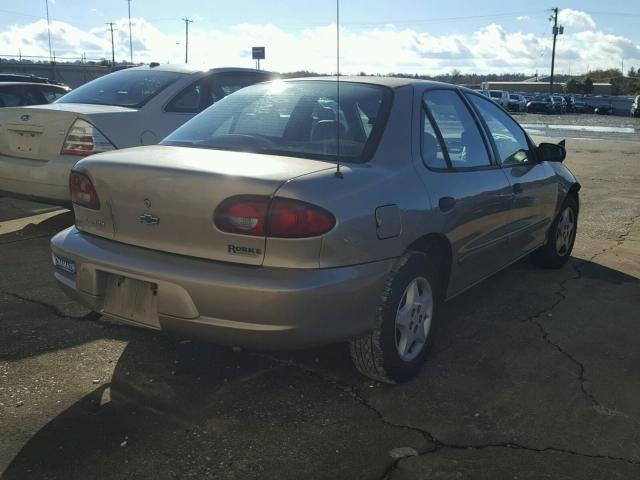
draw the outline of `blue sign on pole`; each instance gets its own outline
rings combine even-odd
[[[265,47],[252,47],[252,58],[255,60],[264,60],[265,58]]]

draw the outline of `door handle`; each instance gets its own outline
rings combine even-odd
[[[446,212],[454,208],[456,201],[453,197],[447,197],[449,196],[440,198],[438,205],[440,210],[443,212]]]
[[[519,183],[515,183],[513,186],[513,190],[514,194],[519,194],[523,192],[523,188],[521,184]]]

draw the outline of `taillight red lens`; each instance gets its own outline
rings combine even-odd
[[[265,222],[267,209],[269,202],[269,197],[249,196],[235,196],[224,201],[219,205],[214,214],[214,222],[217,227],[224,232],[258,236],[265,236]]]
[[[335,217],[325,210],[305,202],[281,198],[275,198],[272,202],[269,212],[269,223],[268,236],[286,238],[298,238],[318,236],[328,232],[335,226]]]
[[[75,204],[94,210],[100,210],[100,202],[96,191],[89,177],[84,174],[78,172],[72,171],[69,178],[69,184],[71,201]]]
[[[317,236],[327,233],[335,226],[335,219],[333,215],[321,208],[302,201],[280,198],[271,199],[267,197],[257,196],[236,196],[223,201],[216,210],[214,214],[214,224],[223,232],[257,236],[261,236],[285,238],[301,238]]]

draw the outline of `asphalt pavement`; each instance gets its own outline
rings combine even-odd
[[[640,143],[604,140],[569,140],[567,162],[582,183],[579,231],[573,256],[564,270],[539,270],[525,259],[445,305],[433,352],[420,376],[404,385],[389,386],[365,379],[354,370],[345,344],[304,351],[272,354],[235,350],[97,320],[62,294],[54,284],[48,243],[51,235],[74,221],[70,212],[0,197],[0,469],[3,479],[241,479],[253,478],[302,479],[640,479],[640,236]]]

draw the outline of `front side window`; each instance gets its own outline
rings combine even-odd
[[[426,105],[435,121],[443,139],[453,168],[466,168],[485,167],[490,165],[490,158],[484,141],[476,123],[470,112],[458,94],[451,90],[434,90],[426,92],[424,99]]]
[[[500,160],[503,165],[517,165],[530,161],[530,156],[529,145],[523,130],[518,125],[510,116],[490,102],[476,95],[466,95],[477,109],[480,115],[485,122],[496,146]]]
[[[148,70],[125,70],[109,74],[92,81],[70,92],[60,99],[57,103],[75,103],[109,105],[136,108],[140,108],[154,96],[176,80],[184,77],[185,73]]]
[[[389,89],[379,86],[345,82],[340,83],[340,102],[337,101],[337,83],[332,81],[277,81],[246,87],[219,101],[167,137],[161,144],[205,148],[248,151],[258,153],[285,155],[334,160],[339,155],[342,161],[360,162],[365,161],[376,146],[377,140],[381,134],[390,106],[392,95]]]

